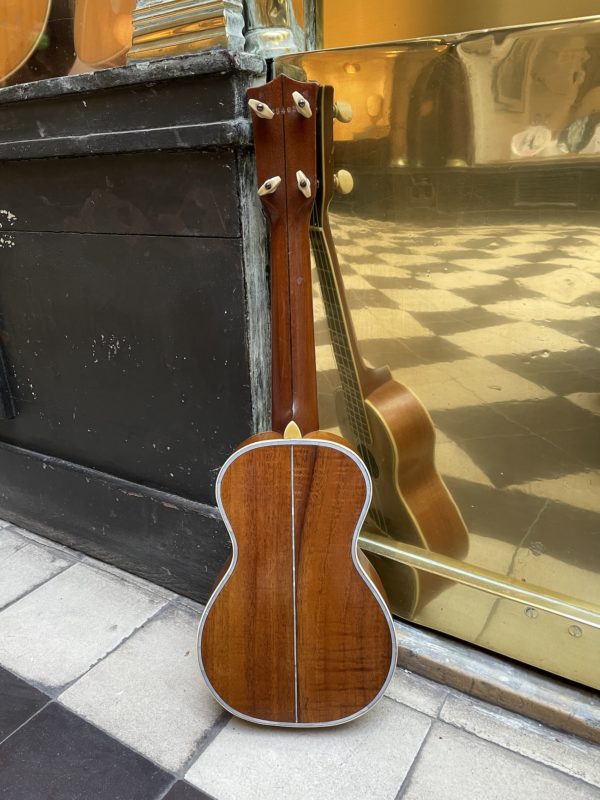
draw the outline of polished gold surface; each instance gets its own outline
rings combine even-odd
[[[484,0],[454,0],[450,2],[446,0],[378,0],[377,4],[368,3],[363,0],[318,0],[323,6],[323,47],[328,48],[365,44],[459,32],[538,23],[569,18],[597,15],[599,11],[597,0],[572,0],[567,4],[559,0]]]
[[[138,7],[133,13],[133,35],[132,44],[127,55],[127,62],[135,62],[186,54],[218,46],[236,50],[244,48],[244,38],[242,34],[244,23],[242,0],[147,0],[142,4],[138,2]]]
[[[600,169],[600,19],[303,54],[277,59],[277,70],[335,85],[336,97],[352,104],[353,116],[348,124],[335,123],[336,166],[352,173],[354,191],[333,201],[331,218],[347,296],[364,357],[373,368],[389,365],[394,378],[415,393],[432,416],[437,432],[436,463],[468,526],[469,546],[459,575],[456,560],[414,546],[402,530],[394,530],[387,555],[375,559],[397,614],[600,689],[600,561]],[[315,298],[322,427],[346,428],[338,372],[317,287]],[[408,596],[426,573],[438,575],[435,595],[413,612]]]

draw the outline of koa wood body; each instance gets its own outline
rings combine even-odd
[[[202,633],[201,659],[205,674],[220,702],[235,713],[260,722],[306,725],[339,723],[363,712],[380,697],[394,667],[393,628],[384,604],[359,564],[356,541],[370,500],[369,478],[360,459],[344,445],[316,437],[290,440],[266,433],[232,455],[222,471],[217,498],[234,544],[234,554],[226,577],[208,605]]]
[[[342,431],[352,442],[368,467],[373,481],[373,498],[366,522],[367,527],[401,541],[456,558],[465,557],[468,547],[468,533],[460,512],[435,466],[435,430],[427,410],[408,387],[394,380],[388,367],[370,367],[362,358],[345,292],[328,216],[328,208],[334,193],[333,140],[332,116],[334,107],[332,86],[322,86],[318,138],[318,189],[310,225],[310,238],[317,268],[332,345],[342,387],[338,415],[343,420]],[[395,611],[411,617],[443,588],[444,581],[427,573],[414,571],[381,558],[373,558]]]
[[[371,567],[358,556],[358,536],[371,499],[371,481],[364,463],[344,439],[316,431],[303,437],[300,431],[318,428],[308,225],[316,186],[316,129],[317,85],[281,77],[267,85],[251,90],[259,192],[271,223],[273,375],[273,430],[246,441],[223,465],[217,481],[217,501],[232,540],[233,556],[203,615],[199,635],[199,662],[208,685],[223,706],[237,715],[259,723],[292,726],[325,726],[347,721],[369,709],[382,695],[395,667],[396,647],[393,623]]]

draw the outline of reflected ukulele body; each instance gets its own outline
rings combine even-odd
[[[343,435],[352,442],[369,470],[373,480],[373,500],[365,525],[393,539],[457,558],[464,558],[468,549],[468,532],[460,512],[436,468],[435,461],[435,429],[427,410],[409,388],[395,381],[388,367],[371,367],[362,359],[331,231],[328,210],[335,188],[332,127],[326,121],[334,112],[333,88],[325,85],[321,91],[318,185],[310,228],[310,234],[333,351],[342,386],[337,407]],[[406,567],[394,561],[375,556],[372,560],[387,590],[391,606],[395,612],[411,618],[444,588],[444,581],[438,577]]]
[[[217,500],[232,539],[234,553],[227,572],[208,604],[201,628],[200,661],[207,682],[221,703],[232,712],[256,722],[302,726],[329,725],[347,721],[369,709],[382,694],[394,671],[396,653],[393,623],[384,601],[358,560],[357,537],[371,498],[370,478],[358,456],[339,439],[321,433],[301,439],[289,439],[267,432],[242,445],[223,466],[218,481]]]

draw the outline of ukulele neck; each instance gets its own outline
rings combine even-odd
[[[317,84],[297,82],[285,76],[281,76],[268,84],[248,91],[252,113],[259,193],[270,222],[271,250],[272,388],[272,429],[282,434],[290,421],[294,421],[304,434],[318,429],[318,414],[309,234],[309,224],[316,186],[316,126]]]

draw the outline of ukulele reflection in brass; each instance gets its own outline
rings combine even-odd
[[[370,565],[358,552],[358,535],[370,503],[371,483],[366,467],[351,446],[341,438],[318,430],[316,379],[308,227],[316,183],[316,84],[297,82],[284,76],[247,92],[253,115],[259,194],[271,224],[272,370],[272,431],[251,437],[224,463],[217,481],[217,501],[232,541],[233,551],[227,570],[208,603],[199,628],[200,667],[212,693],[225,708],[242,718],[265,724],[306,727],[328,726],[351,720],[368,710],[383,694],[395,668],[396,648],[393,622]]]
[[[339,396],[338,417],[342,421],[342,432],[352,441],[368,468],[373,482],[373,497],[364,529],[458,559],[465,555],[468,547],[468,532],[459,510],[435,466],[435,430],[427,410],[409,388],[395,381],[388,367],[371,367],[363,360],[345,292],[328,216],[328,209],[335,190],[346,193],[353,189],[352,175],[343,170],[333,174],[333,121],[348,122],[351,116],[344,103],[334,104],[332,86],[322,86],[320,97],[318,143],[318,188],[310,224],[310,236],[333,350],[342,390]],[[374,556],[373,560],[395,613],[411,616],[441,591],[445,581],[425,572],[404,568],[396,562]]]

